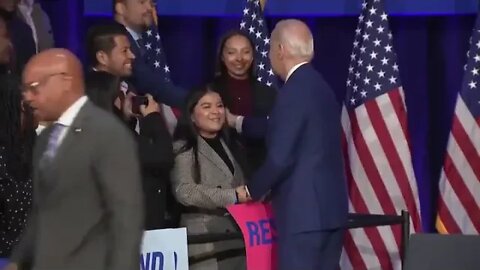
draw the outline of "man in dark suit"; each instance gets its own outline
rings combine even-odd
[[[340,258],[345,225],[347,221],[348,201],[341,146],[340,112],[333,92],[318,72],[309,63],[314,55],[312,34],[305,24],[297,20],[286,20],[278,23],[271,36],[270,58],[273,70],[286,83],[279,92],[275,106],[269,120],[266,140],[268,152],[266,160],[262,167],[255,173],[246,190],[254,200],[259,200],[270,190],[278,233],[278,249],[279,269],[325,270],[336,269]]]
[[[22,19],[31,29],[33,38],[35,42],[36,48],[37,53],[50,48],[54,47],[54,38],[49,16],[43,9],[39,1],[35,0],[21,0],[18,4],[18,12],[17,12]]]
[[[15,58],[15,66],[13,71],[18,74],[21,74],[23,69],[25,65],[29,60],[36,52],[36,47],[31,28],[18,16],[17,12],[17,8],[18,0],[2,0],[0,3],[0,14],[7,22],[8,31],[10,35],[13,46]]]
[[[173,154],[172,139],[166,126],[162,108],[149,94],[149,101],[144,110],[140,110],[139,115],[134,115],[131,106],[134,91],[129,83],[123,82],[123,89],[117,89],[119,96],[114,102],[114,110],[134,131],[138,142],[146,210],[145,229],[149,230],[165,228],[176,222],[169,220],[174,214],[176,204],[172,202],[173,198],[170,186],[170,172],[173,166]],[[132,73],[132,64],[136,59],[132,53],[127,31],[122,25],[114,22],[92,26],[89,30],[87,36],[87,54],[94,71],[92,71],[87,78],[96,76],[92,72],[103,71],[128,80]],[[119,97],[124,94],[125,98]],[[123,90],[125,93],[119,92]]]
[[[62,49],[49,49],[33,57],[26,66],[23,76],[23,92],[25,100],[30,104],[37,118],[41,120],[55,122],[39,136],[33,155],[34,173],[34,196],[33,211],[25,232],[19,244],[12,253],[10,269],[15,269],[19,265],[30,262],[33,270],[53,269],[72,270],[84,269],[95,270],[123,270],[139,269],[139,254],[143,225],[143,204],[138,159],[134,140],[130,133],[115,117],[93,105],[84,94],[84,80],[80,61],[69,51]]]
[[[142,39],[142,32],[144,31],[154,23],[153,18],[153,10],[152,1],[148,0],[144,1],[132,0],[114,0],[114,12],[115,20],[126,28],[129,34],[128,36],[131,44],[131,49],[136,58],[133,64],[133,74],[129,80],[135,87],[140,94],[150,93],[160,102],[173,107],[182,107],[187,93],[184,89],[176,86],[170,82],[165,80],[148,65],[148,60],[145,52],[145,48]]]

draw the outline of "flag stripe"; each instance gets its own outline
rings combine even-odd
[[[353,269],[353,267],[347,254],[345,247],[347,240],[345,236],[344,241],[345,245],[344,246],[342,249],[341,257],[340,258],[339,269],[345,270],[349,270]],[[347,230],[346,234],[350,233]],[[363,270],[366,268],[360,268]]]
[[[361,106],[356,109],[356,115],[363,115],[362,120],[359,121],[359,126],[362,131],[371,130],[363,136],[369,139],[370,143],[367,143],[372,159],[378,170],[380,179],[378,180],[380,184],[384,185],[386,194],[391,201],[391,205],[385,205],[392,208],[389,209],[384,207],[384,213],[389,214],[397,214],[397,212],[394,205],[406,205],[401,195],[401,191],[399,185],[399,181],[397,173],[392,166],[392,159],[396,154],[391,145],[387,145],[391,140],[384,122],[377,103],[378,98],[376,99],[365,103],[365,106]],[[398,227],[389,228],[393,231],[393,236],[399,249],[401,245],[401,235]],[[374,188],[377,194],[381,191],[374,184]],[[368,166],[363,162],[364,166]],[[390,188],[387,190],[387,186]]]
[[[350,266],[355,265],[355,269],[361,270],[365,269],[366,270],[368,268],[367,267],[361,256],[360,252],[357,246],[356,246],[352,236],[352,232],[348,231],[345,235],[345,239],[344,244],[346,250],[346,254],[348,257],[348,259]],[[344,269],[353,269],[353,267],[349,267],[351,268],[341,268]]]
[[[379,141],[384,151],[394,176],[391,180],[396,179],[390,186],[398,183],[402,195],[396,203],[397,207],[404,206],[412,211],[410,214],[414,222],[415,228],[417,232],[420,218],[418,210],[416,206],[416,197],[413,191],[407,174],[406,167],[412,168],[411,166],[409,149],[407,144],[397,146],[391,136],[399,135],[397,122],[399,113],[394,110],[394,104],[401,102],[398,98],[398,94],[393,96],[396,100],[389,96],[393,93],[398,93],[399,89],[389,91],[387,95],[383,95],[377,98],[377,102],[367,102],[366,105],[373,126],[379,138]],[[403,149],[407,154],[406,160],[400,157],[398,149]],[[406,138],[399,138],[399,140],[394,140],[398,143],[407,141]],[[399,249],[401,239],[398,239]],[[392,108],[395,116],[391,114]],[[382,106],[377,106],[379,102]],[[383,100],[384,98],[389,100]]]
[[[415,231],[421,231],[421,223],[418,205],[420,205],[418,195],[417,185],[413,168],[411,154],[411,142],[408,138],[407,117],[406,106],[404,102],[404,97],[403,88],[399,86],[398,91],[393,91],[388,93],[392,105],[396,114],[397,120],[393,117],[388,120],[390,121],[385,121],[389,127],[390,133],[393,139],[393,141],[400,156],[404,166],[408,174],[408,180],[410,185],[410,189],[413,195],[413,200],[417,207],[415,212],[418,218],[413,220],[414,224],[413,225]],[[403,133],[396,132],[397,128],[400,124],[402,127]]]
[[[477,120],[475,120],[473,116],[469,111],[463,99],[460,95],[457,100],[455,111],[458,120],[466,132],[468,131],[468,136],[471,138],[480,138],[480,128]],[[476,150],[471,153],[477,153],[477,156],[480,152],[480,140],[474,140],[474,139],[470,141],[473,143],[472,148]]]
[[[463,157],[469,157],[462,160],[466,163],[463,167],[468,167],[473,171],[473,175],[470,175],[469,178],[462,178],[465,179],[477,179],[477,185],[480,178],[480,158],[471,139],[472,137],[468,135],[460,122],[458,115],[454,115],[454,122],[452,127],[452,131],[451,131],[456,142],[458,142],[458,152],[462,152],[461,153]],[[475,139],[475,137],[472,138]]]
[[[475,170],[478,170],[478,165],[474,167],[474,162],[471,161],[479,157],[473,157],[477,153],[472,153],[468,151],[463,151],[468,149],[473,150],[469,136],[465,137],[462,135],[454,134],[457,133],[453,130],[457,130],[460,134],[465,132],[461,130],[463,129],[457,127],[452,127],[452,132],[447,147],[447,152],[451,158],[453,165],[457,171],[461,179],[477,179],[474,181],[461,181],[464,183],[470,194],[480,194],[480,182],[478,181],[479,177],[475,175]],[[480,205],[480,198],[477,196],[471,196],[475,200],[472,202],[476,205]],[[459,123],[455,121],[454,126],[459,125]],[[447,169],[447,176],[449,171]]]
[[[350,190],[350,200],[354,206],[353,211],[359,213],[384,213],[385,211],[380,203],[381,200],[377,200],[378,196],[374,187],[369,179],[372,178],[367,176],[366,166],[362,166],[361,156],[357,149],[361,149],[358,144],[362,144],[366,152],[366,156],[371,158],[370,153],[363,139],[363,137],[356,122],[356,118],[354,113],[351,113],[352,121],[350,126],[352,129],[352,134],[357,135],[353,137],[355,147],[349,148],[351,155],[346,153],[347,157],[350,161],[351,166],[346,168],[347,174],[347,178],[351,179],[349,188]],[[372,245],[372,247],[380,262],[382,269],[392,269],[392,267],[384,240],[377,229],[364,230]],[[388,236],[394,238],[393,232]],[[363,189],[358,189],[360,185]],[[373,161],[369,163],[373,165]],[[353,175],[357,175],[354,179]],[[366,192],[369,194],[361,194]],[[368,199],[368,203],[364,202]],[[358,136],[356,132],[359,132]]]
[[[480,80],[479,72],[480,64],[478,60],[480,56],[480,16],[478,16],[472,32],[462,85],[457,97],[455,111],[453,119],[442,172],[439,184],[440,195],[438,201],[438,227],[442,232],[451,233],[476,234],[480,233],[480,139],[480,120],[480,94],[479,90]]]
[[[359,158],[362,165],[369,180],[373,185],[377,198],[381,203],[383,211],[381,214],[396,214],[395,208],[389,193],[388,192],[378,169],[375,165],[374,159],[366,142],[364,136],[360,127],[360,123],[364,123],[369,120],[366,114],[360,115],[356,109],[354,113],[350,113],[351,125],[352,126],[353,142],[358,152]],[[371,143],[378,143],[378,139],[373,140],[370,136],[375,136],[373,132],[368,134],[368,138]],[[357,121],[357,115],[363,118]],[[365,128],[372,130],[371,128],[365,127],[367,125],[363,125],[365,131]],[[378,152],[374,153],[378,155]]]
[[[461,202],[456,192],[450,183],[443,171],[442,172],[442,179],[445,178],[446,180],[443,185],[444,189],[442,190],[443,198],[446,204],[446,210],[448,210],[451,215],[453,219],[460,229],[459,233],[472,233],[477,231],[473,226],[467,213],[465,208],[463,207]]]
[[[461,230],[453,218],[448,209],[446,204],[443,199],[441,195],[439,198],[439,217],[442,223],[442,230],[445,230],[445,232],[450,233],[459,233],[462,231]],[[440,229],[439,232],[443,232]],[[438,226],[437,224],[437,230],[438,228],[439,224]]]
[[[394,111],[396,112],[397,120],[403,132],[404,139],[408,145],[410,141],[405,138],[408,138],[408,127],[407,123],[408,123],[406,108],[405,101],[404,103],[403,88],[401,87],[398,88],[393,91],[389,91],[388,94],[392,103],[393,108],[394,106]],[[410,150],[411,148],[409,145],[408,149]],[[408,157],[411,158],[411,155]]]
[[[347,181],[349,182],[350,194],[349,207],[352,212],[359,213],[382,212],[379,202],[375,198],[375,194],[372,186],[365,174],[364,168],[361,165],[356,148],[352,146],[350,149],[352,154],[350,155],[347,147],[352,145],[347,142],[346,134],[344,131],[342,138],[343,138],[344,156],[345,164],[352,164],[352,166],[347,166],[346,171]],[[381,235],[375,230],[368,233],[368,239],[365,231],[359,231],[355,234],[358,236],[354,239],[360,238],[365,240],[359,242],[364,246],[369,246],[379,258],[384,258],[388,261],[382,261],[381,264],[377,258],[374,263],[376,265],[380,264],[386,268],[389,268],[388,259],[389,258],[380,256],[386,252],[386,247],[382,241]],[[353,250],[348,246],[347,250],[349,257],[352,257],[352,261],[356,262],[361,255],[356,253],[359,249]],[[342,124],[345,130],[349,130],[351,126],[350,126],[348,116],[345,110],[342,116]],[[370,198],[369,206],[368,208],[364,198]],[[352,171],[352,169],[357,177],[354,181]],[[372,265],[372,258],[368,259],[370,265]],[[362,186],[362,192],[358,187],[358,185]],[[357,235],[362,233],[362,237]]]
[[[355,35],[346,84],[347,88],[342,116],[342,123],[347,144],[344,148],[349,184],[351,211],[356,212],[398,215],[402,209],[407,209],[411,215],[411,232],[419,231],[421,227],[417,186],[411,159],[411,149],[408,134],[406,109],[396,54],[393,49],[392,34],[389,28],[387,15],[382,0],[364,0]],[[346,247],[347,256],[343,256],[347,260],[360,252],[363,264],[353,259],[349,261],[354,269],[362,268],[364,263],[367,269],[401,269],[400,248],[402,239],[400,226],[394,226],[383,226],[362,230],[368,239],[352,234],[357,250]],[[364,248],[369,242],[373,250]],[[369,259],[376,255],[378,260]]]
[[[465,210],[468,218],[468,213],[476,213],[476,214],[480,213],[480,209],[475,203],[472,195],[466,186],[452,160],[449,153],[445,160],[445,167],[448,175],[446,184],[451,186],[456,196],[463,207],[464,208],[457,208],[460,204],[456,207],[456,211],[461,211]],[[480,227],[479,224],[474,224],[477,231],[479,231]],[[450,212],[455,216],[456,212]],[[458,222],[458,218],[454,219]],[[445,192],[448,190],[446,188]],[[452,197],[449,198],[452,199]]]

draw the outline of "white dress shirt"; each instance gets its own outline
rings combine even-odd
[[[141,47],[140,46],[137,41],[137,40],[141,38],[141,34],[138,33],[130,28],[126,26],[125,27],[126,29],[133,38],[137,43],[137,46]]]
[[[42,124],[38,124],[38,125],[35,131],[36,131],[37,136],[41,134],[41,132],[48,126],[46,126]]]
[[[63,141],[69,129],[73,122],[76,118],[79,112],[84,105],[88,100],[87,96],[83,96],[80,98],[71,105],[59,118],[55,123],[59,123],[65,127],[60,135],[57,143],[57,147],[59,147]]]
[[[295,71],[301,66],[308,63],[307,61],[303,62],[302,62],[292,67],[287,74],[287,76],[285,82],[289,81],[288,80]]]

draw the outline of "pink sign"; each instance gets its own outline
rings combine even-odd
[[[260,203],[249,203],[247,204],[232,205],[227,208],[241,229],[245,243],[247,264],[247,270],[276,270],[276,236],[277,238],[275,223],[274,225],[272,210],[270,204]]]

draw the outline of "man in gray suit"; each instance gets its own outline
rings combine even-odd
[[[35,42],[36,48],[37,53],[50,48],[54,47],[54,38],[49,16],[42,8],[40,3],[35,0],[20,0],[17,7],[17,11],[25,23],[29,25],[32,31],[33,38]]]
[[[135,143],[128,130],[113,116],[90,103],[84,93],[82,67],[78,59],[70,52],[64,49],[49,49],[35,56],[28,62],[23,75],[23,92],[25,100],[30,104],[39,119],[55,122],[39,136],[34,152],[34,204],[29,223],[19,244],[12,253],[11,262],[7,269],[17,269],[25,263],[31,263],[33,270],[125,270],[138,269],[142,231],[143,211],[139,168]]]

